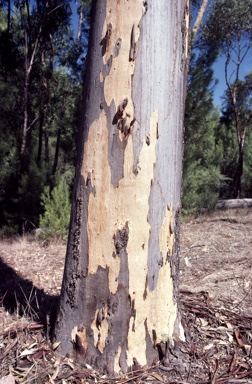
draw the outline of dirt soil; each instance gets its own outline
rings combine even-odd
[[[188,219],[181,224],[181,261],[180,282],[183,323],[188,344],[176,349],[188,355],[182,367],[174,363],[171,356],[168,369],[166,364],[151,372],[140,372],[138,376],[134,373],[137,379],[125,378],[120,383],[132,382],[197,383],[223,384],[228,383],[252,383],[252,214],[252,209],[220,211],[211,215]],[[53,353],[49,338],[50,326],[47,314],[55,309],[60,291],[63,272],[66,244],[61,243],[46,245],[42,242],[26,236],[10,240],[0,240],[0,372],[0,383],[72,383],[109,382],[103,378],[101,380],[90,367],[79,367],[74,371],[72,362],[63,360],[59,363]],[[62,374],[62,370],[66,372],[71,371],[72,375]],[[185,375],[181,374],[181,370],[185,370]],[[51,369],[47,366],[49,359]]]
[[[251,315],[252,309],[252,210],[245,209],[239,210],[219,211],[209,216],[202,216],[197,219],[188,220],[182,224],[181,231],[181,290],[189,290],[193,292],[205,291],[209,293],[212,302],[216,305],[231,309],[237,309]]]

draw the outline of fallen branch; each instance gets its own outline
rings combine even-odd
[[[222,200],[218,200],[217,204],[216,205],[216,209],[224,209],[243,208],[247,208],[252,207],[252,199],[245,198],[243,199],[236,199]]]

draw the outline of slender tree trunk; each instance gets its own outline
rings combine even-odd
[[[42,156],[43,140],[43,136],[44,132],[43,131],[45,116],[45,107],[47,106],[49,99],[46,78],[44,77],[42,78],[41,93],[40,101],[39,118],[39,133],[37,161],[37,162],[40,167],[41,163]],[[41,59],[41,65],[43,68],[44,61],[43,57],[43,53],[42,52]]]
[[[180,320],[178,297],[179,239],[179,220],[182,165],[182,143],[186,72],[187,68],[186,33],[186,1],[150,0],[146,3],[141,0],[130,1],[96,0],[93,5],[92,27],[84,84],[84,107],[79,139],[79,148],[69,236],[60,304],[55,327],[55,339],[61,342],[58,352],[74,356],[111,374],[121,371],[125,372],[135,364],[150,365],[159,359],[167,346],[184,335]]]
[[[208,2],[208,0],[202,0],[202,3],[197,15],[197,17],[192,30],[193,34],[194,39],[198,31],[203,18],[204,14],[205,13]]]
[[[45,159],[45,163],[48,164],[49,162],[49,136],[47,128],[44,129],[44,133],[45,149],[45,153],[44,157]]]
[[[241,141],[239,144],[239,154],[237,166],[234,178],[234,198],[235,198],[239,199],[241,196],[241,184],[243,172],[243,146]]]
[[[67,88],[64,93],[64,95],[61,108],[60,118],[59,125],[57,131],[57,136],[55,149],[54,160],[52,171],[52,174],[55,174],[57,170],[58,164],[59,155],[60,147],[61,136],[62,130],[62,122],[65,114],[65,110],[67,98],[69,93],[69,91],[71,84],[71,78],[70,78],[68,83]]]
[[[57,170],[58,164],[61,137],[62,129],[62,122],[65,114],[65,110],[67,99],[68,98],[72,80],[74,73],[74,72],[73,68],[65,91],[64,94],[61,110],[59,128],[58,126],[56,144],[55,148],[54,161],[52,170],[52,174],[55,174]],[[81,32],[83,21],[83,4],[81,0],[81,2],[79,14],[78,27],[76,40],[75,44],[75,48],[76,60],[78,60],[79,54],[79,48],[81,36]]]
[[[46,127],[44,127],[45,116],[45,112],[48,106],[50,98],[50,92],[49,81],[47,81],[48,76],[45,72],[42,76],[41,87],[41,98],[40,102],[39,123],[39,134],[38,153],[37,160],[38,164],[41,164],[42,157],[43,143],[43,136],[44,138],[45,149],[44,158],[44,162],[47,163],[49,162],[49,150],[48,133]],[[41,55],[41,64],[42,72],[44,71],[45,63],[46,52],[42,50]],[[53,75],[51,74],[50,78]]]
[[[28,97],[29,79],[29,74],[26,73],[25,77],[24,94],[24,111],[23,130],[21,147],[21,156],[23,156],[26,148],[27,135],[28,119]]]
[[[44,105],[40,106],[39,119],[39,127],[38,144],[37,162],[37,163],[40,167],[41,163],[42,152],[43,138],[43,134],[44,116],[44,110],[43,106]]]
[[[54,161],[52,170],[52,174],[55,174],[57,170],[58,164],[59,153],[60,147],[61,131],[61,127],[59,126],[57,130],[56,146],[55,147]],[[61,113],[61,118],[59,124],[63,123],[62,122],[62,119],[64,115],[64,113]]]
[[[12,1],[8,0],[7,4],[8,4],[7,19],[7,28],[8,34],[10,33],[11,19],[11,2]]]

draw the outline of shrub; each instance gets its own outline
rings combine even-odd
[[[50,194],[50,186],[46,186],[41,196],[41,203],[44,208],[44,213],[40,217],[40,226],[41,230],[39,236],[39,237],[43,238],[47,238],[51,237],[55,238],[64,238],[67,236],[69,223],[70,219],[70,212],[71,208],[69,196],[69,188],[64,178],[62,177],[57,185]]]

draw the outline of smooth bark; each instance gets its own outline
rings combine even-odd
[[[149,366],[164,356],[166,348],[183,335],[180,319],[178,296],[179,240],[179,222],[182,164],[183,124],[187,62],[188,14],[185,1],[131,1],[96,0],[93,5],[92,26],[86,72],[84,82],[83,113],[79,139],[79,148],[70,227],[64,275],[59,309],[55,329],[55,340],[60,341],[59,353],[73,356],[110,374],[129,371],[134,365]]]

